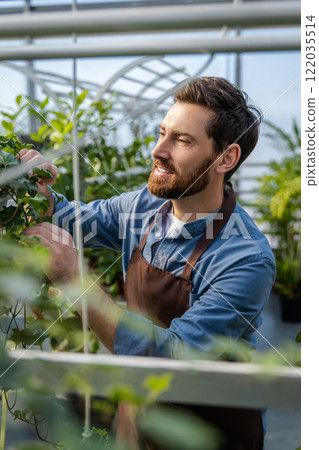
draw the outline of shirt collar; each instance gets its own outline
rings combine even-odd
[[[177,238],[188,236],[193,236],[204,233],[204,232],[209,224],[214,218],[220,209],[208,215],[198,219],[191,222],[186,222],[182,228],[180,232],[176,237]],[[158,211],[155,216],[155,226],[154,226],[156,233],[160,234],[163,236],[165,228],[165,224],[167,217],[167,215],[170,211],[172,207],[172,202],[173,201],[169,200],[164,203]],[[228,196],[232,188],[231,182],[227,182],[224,187],[224,193],[226,198]]]
[[[194,236],[203,233],[206,229],[208,225],[213,219],[216,214],[220,209],[212,213],[201,218],[199,218],[191,222],[186,222],[182,228],[180,232],[176,237],[177,238],[185,237],[185,235],[189,236]],[[156,214],[155,219],[155,224],[154,228],[156,233],[160,232],[163,237],[165,223],[167,219],[167,214],[171,211],[172,205],[172,201],[170,200],[165,203],[161,207]]]

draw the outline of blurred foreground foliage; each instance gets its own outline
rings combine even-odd
[[[72,149],[75,144],[80,154],[80,178],[87,181],[88,189],[82,188],[82,200],[87,202],[99,198],[107,198],[126,189],[134,189],[147,180],[145,166],[150,165],[148,146],[154,138],[133,139],[133,143],[122,150],[108,143],[108,137],[112,130],[110,112],[112,105],[104,100],[90,105],[85,100],[89,92],[85,91],[77,96],[77,115],[73,118],[73,104],[71,96],[69,101],[60,101],[59,107],[54,110],[48,97],[43,101],[34,100],[36,110],[30,106],[29,99],[18,96],[16,100],[17,108],[13,113],[2,112],[0,144],[0,332],[1,355],[6,350],[36,348],[57,351],[83,351],[83,333],[80,318],[68,299],[55,287],[50,284],[42,273],[49,261],[46,251],[41,245],[30,244],[26,238],[19,235],[23,229],[43,221],[52,221],[45,214],[49,206],[47,199],[40,194],[37,183],[51,176],[50,172],[35,167],[30,173],[19,159],[19,151],[23,148],[35,148],[43,153],[56,151],[57,157],[54,162],[61,170],[55,186],[57,191],[73,200],[72,175]],[[88,265],[99,275],[119,257],[111,252],[87,251]],[[103,282],[114,293],[122,293],[122,270],[120,262],[113,265]],[[7,406],[16,419],[35,424],[36,430],[40,415],[32,412],[37,408],[11,408]],[[37,133],[25,134],[25,115],[36,115]],[[96,352],[100,344],[90,331],[91,352]],[[5,434],[5,425],[1,424],[1,447]],[[74,119],[77,124],[77,137],[72,133]],[[6,395],[4,389],[2,396],[3,404]],[[0,360],[6,362],[4,355]],[[21,379],[19,386],[24,386]]]
[[[36,114],[27,101],[20,96],[17,99],[17,110],[13,113],[3,113],[2,132],[0,139],[0,384],[2,391],[2,419],[8,409],[15,419],[32,424],[41,442],[21,443],[16,448],[22,450],[56,448],[62,450],[107,448],[120,450],[128,447],[114,442],[110,436],[111,424],[118,402],[127,401],[136,406],[137,421],[141,432],[158,443],[174,448],[210,450],[217,447],[218,433],[187,413],[151,408],[164,392],[171,388],[172,374],[150,375],[140,382],[145,395],[138,395],[130,385],[117,383],[101,392],[101,398],[93,398],[91,406],[92,427],[88,436],[82,436],[83,406],[77,402],[91,391],[91,387],[81,374],[73,373],[60,382],[63,395],[58,397],[41,372],[35,377],[21,372],[7,357],[6,350],[26,350],[36,346],[47,351],[83,351],[83,335],[80,319],[68,298],[46,280],[42,270],[49,264],[47,252],[41,245],[30,245],[29,240],[19,237],[23,228],[42,221],[51,221],[44,215],[49,206],[47,201],[39,192],[37,183],[51,174],[35,167],[32,174],[24,171],[17,153],[23,148],[32,146],[22,142],[13,132],[31,140],[40,152],[56,151],[58,156],[54,162],[61,170],[55,186],[57,192],[64,194],[69,200],[73,200],[72,175],[72,155],[71,148],[74,142],[72,102],[62,101],[59,110],[53,110],[49,97],[42,101],[35,100],[35,105],[40,113],[36,115],[38,124],[37,132],[25,137],[21,119],[23,113]],[[93,105],[86,103],[87,91],[77,96],[77,134],[76,139],[81,156],[80,161],[81,180],[85,180],[87,188],[82,185],[81,199],[86,202],[100,198],[107,198],[117,193],[138,188],[146,182],[151,164],[149,146],[154,138],[148,136],[143,140],[135,137],[131,145],[120,149],[109,143],[108,136],[113,132],[111,115],[112,105],[103,100]],[[109,251],[93,250],[86,253],[88,265],[98,276],[111,266],[101,283],[113,294],[122,294],[121,262],[113,264],[118,255]],[[229,347],[229,340],[221,338],[212,355],[188,353],[189,358],[218,359],[222,353],[225,359],[248,361],[250,349],[240,343]],[[277,353],[273,353],[262,360],[270,364],[283,363]],[[96,352],[100,345],[94,336],[90,334],[90,352]],[[298,363],[295,348],[284,353],[289,361]],[[0,449],[5,440],[6,424],[2,421],[0,436]],[[70,391],[76,394],[73,400]]]

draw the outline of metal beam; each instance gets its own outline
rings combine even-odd
[[[25,46],[27,45],[16,46],[0,47],[0,60],[7,60],[51,59],[59,58],[117,56],[130,56],[147,55],[207,53],[244,52],[292,50],[300,50],[300,36],[296,34],[295,35],[283,36],[216,38],[212,39],[206,38],[192,38],[184,39],[178,38],[146,39],[142,39],[123,41],[115,41],[87,43],[81,43],[61,45],[41,45]]]
[[[137,393],[146,395],[142,384],[143,380],[150,374],[159,375],[169,372],[174,376],[170,390],[161,395],[160,400],[172,402],[228,406],[285,408],[300,409],[300,398],[301,382],[300,369],[284,366],[273,366],[248,363],[173,360],[161,358],[120,356],[108,355],[90,355],[70,353],[49,353],[31,350],[9,351],[9,359],[5,362],[8,367],[13,363],[15,374],[21,374],[22,381],[29,377],[37,377],[40,381],[45,380],[46,386],[50,386],[55,392],[62,394],[73,390],[64,383],[70,374],[78,374],[88,382],[92,389],[92,394],[105,394],[112,385],[122,383],[130,385]],[[1,382],[7,387],[17,388],[18,381],[10,375],[10,371],[6,372],[2,364],[1,370],[5,373]]]
[[[186,29],[195,30],[226,26],[235,26],[248,27],[280,25],[300,25],[300,1],[294,1],[287,2],[281,1],[259,2],[255,1],[247,4],[240,2],[231,5],[227,4],[220,4],[172,5],[128,8],[104,9],[89,11],[52,12],[48,14],[44,13],[33,14],[29,13],[18,15],[13,14],[0,16],[0,37],[21,37],[26,35],[30,37],[88,33],[135,32],[150,31],[162,31]]]
[[[182,3],[186,4],[193,3],[219,3],[222,1],[225,3],[231,4],[234,0],[185,0],[181,2],[181,0],[147,0],[147,3],[142,0],[126,1],[116,0],[112,2],[107,1],[104,3],[96,3],[92,0],[87,0],[87,3],[81,3],[77,4],[77,10],[83,10],[119,8],[131,7],[160,6],[176,4],[180,5]],[[37,13],[40,12],[65,11],[69,11],[73,8],[71,4],[54,4],[54,0],[52,0],[51,5],[48,1],[46,4],[35,4],[31,5],[30,10]],[[24,13],[25,9],[23,6],[2,6],[0,1],[0,14]],[[252,0],[243,0],[247,2]],[[284,0],[289,1],[291,0]]]

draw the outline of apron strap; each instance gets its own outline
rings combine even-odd
[[[236,198],[231,184],[229,183],[231,190],[229,194],[224,201],[219,212],[223,214],[222,220],[215,221],[214,218],[211,223],[208,225],[204,234],[200,239],[197,245],[193,251],[185,265],[182,275],[182,278],[189,280],[193,269],[196,263],[200,257],[203,253],[219,234],[223,228],[226,224],[234,210],[236,205]],[[206,235],[213,236],[210,238],[206,238]]]
[[[141,252],[142,252],[146,243],[149,233],[155,222],[155,219],[151,224],[142,238],[140,242],[137,246]]]

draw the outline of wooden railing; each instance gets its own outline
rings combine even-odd
[[[30,350],[9,351],[8,368],[11,364],[15,371],[25,376],[34,376],[39,378],[52,388],[56,394],[64,394],[71,389],[64,384],[69,374],[76,374],[82,377],[91,385],[91,395],[105,395],[114,384],[123,383],[130,385],[137,394],[146,394],[142,383],[148,374],[160,375],[169,372],[173,377],[170,389],[161,395],[160,400],[164,401],[182,403],[227,406],[248,407],[300,409],[301,399],[301,380],[300,369],[292,366],[273,366],[248,363],[218,362],[198,360],[173,360],[161,358],[103,355],[89,355],[74,353],[52,353]],[[10,384],[10,369],[3,375],[6,384]]]

